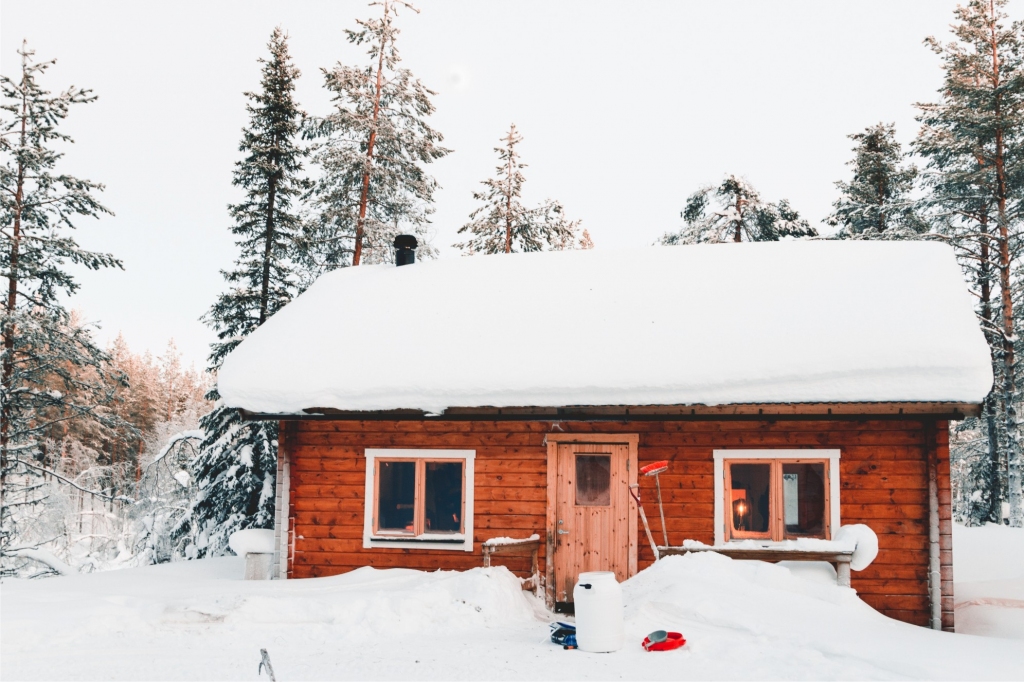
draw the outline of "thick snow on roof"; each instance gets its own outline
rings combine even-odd
[[[218,385],[225,404],[257,412],[289,413],[308,408],[351,410],[421,409],[438,414],[448,407],[723,404],[809,402],[981,402],[992,384],[989,351],[972,309],[972,301],[950,247],[922,242],[792,241],[788,242],[655,247],[626,251],[602,250],[460,257],[403,266],[363,266],[331,271],[242,342],[224,361]]]

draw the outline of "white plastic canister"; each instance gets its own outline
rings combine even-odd
[[[622,592],[613,572],[581,572],[573,591],[577,643],[580,650],[592,652],[611,652],[622,648],[624,644],[624,624]]]

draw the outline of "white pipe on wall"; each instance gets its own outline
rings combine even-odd
[[[941,580],[940,542],[938,487],[937,476],[937,452],[934,438],[935,432],[935,423],[924,422],[928,477],[928,514],[929,536],[929,579],[930,625],[933,630],[942,630],[942,603]]]

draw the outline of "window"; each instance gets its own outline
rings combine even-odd
[[[472,551],[473,468],[475,450],[443,450],[367,449],[366,491],[364,519],[364,548],[379,547],[444,549]]]
[[[839,522],[838,450],[718,450],[714,452],[716,484],[716,544],[731,540],[748,539],[778,541],[807,537],[830,539]]]
[[[580,506],[611,506],[610,490],[611,468],[611,455],[576,454],[575,459],[575,505]]]

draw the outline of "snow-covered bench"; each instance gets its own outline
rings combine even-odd
[[[776,542],[748,539],[729,542],[724,544],[708,545],[692,539],[685,540],[681,546],[666,546],[657,548],[660,556],[681,555],[693,552],[715,552],[734,559],[757,560],[769,562],[790,561],[827,562],[835,567],[838,585],[848,588],[851,584],[851,570],[861,571],[871,564],[878,554],[878,537],[871,528],[864,524],[841,525],[832,540],[813,538],[801,538]]]
[[[530,577],[523,582],[523,589],[539,593],[540,586],[539,573],[539,560],[538,556],[540,544],[540,537],[537,533],[525,539],[517,539],[506,537],[499,537],[486,540],[482,545],[483,563],[485,567],[490,567],[492,554],[513,554],[531,551],[531,566]]]
[[[693,552],[712,551],[734,559],[747,560],[757,560],[769,562],[788,561],[803,561],[826,562],[832,564],[836,571],[838,586],[849,587],[851,583],[851,564],[854,549],[834,550],[812,550],[764,547],[750,547],[706,546],[658,547],[660,556],[681,555]]]

